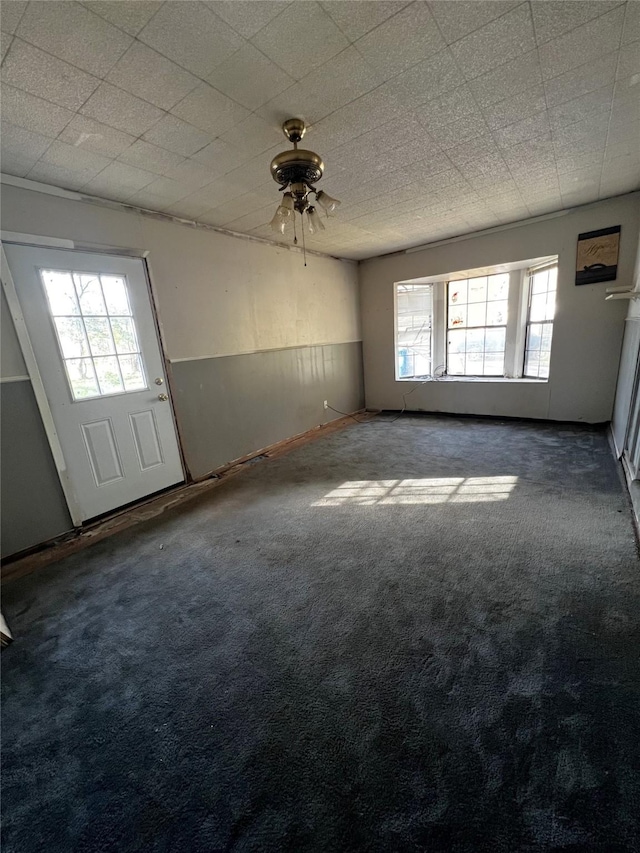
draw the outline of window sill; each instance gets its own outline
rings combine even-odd
[[[466,376],[445,376],[436,379],[431,377],[419,378],[396,378],[396,382],[407,383],[425,383],[429,382],[440,383],[496,383],[501,384],[505,383],[510,384],[548,384],[549,380],[547,379],[528,378],[488,377],[480,376],[476,377]]]

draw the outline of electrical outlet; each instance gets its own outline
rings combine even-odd
[[[323,401],[323,406],[326,411],[328,408],[328,401],[326,400]]]

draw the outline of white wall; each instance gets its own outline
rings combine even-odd
[[[148,250],[154,292],[162,326],[166,354],[170,360],[228,355],[297,346],[357,341],[361,339],[357,286],[357,265],[351,262],[311,255],[305,268],[301,254],[277,246],[236,238],[214,231],[177,224],[148,216],[3,185],[1,216],[3,230],[70,239],[80,246],[122,248],[128,250]]]
[[[621,301],[605,302],[605,283],[575,287],[574,282],[577,234],[614,225],[622,226],[617,280],[608,285],[632,285],[640,216],[640,193],[634,193],[580,208],[556,218],[523,224],[503,231],[446,243],[407,254],[400,253],[363,262],[360,269],[366,404],[368,408],[402,409],[402,396],[417,383],[395,380],[393,284],[398,281],[555,254],[559,255],[557,306],[548,383],[529,383],[510,380],[429,382],[416,389],[407,400],[409,410],[417,410],[593,422],[604,422],[611,418],[627,303]]]

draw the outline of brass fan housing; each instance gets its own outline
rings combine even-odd
[[[295,148],[289,151],[284,151],[273,158],[270,168],[272,176],[277,183],[285,186],[291,183],[298,183],[313,184],[322,178],[324,170],[324,164],[321,157],[313,151]]]

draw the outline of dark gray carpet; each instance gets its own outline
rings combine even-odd
[[[640,572],[629,508],[604,432],[564,426],[411,416],[348,428],[275,460],[257,463],[210,495],[171,515],[110,539],[5,588],[3,607],[17,641],[3,653],[4,853],[128,851],[179,853],[190,851],[380,851],[629,853],[640,850]]]

